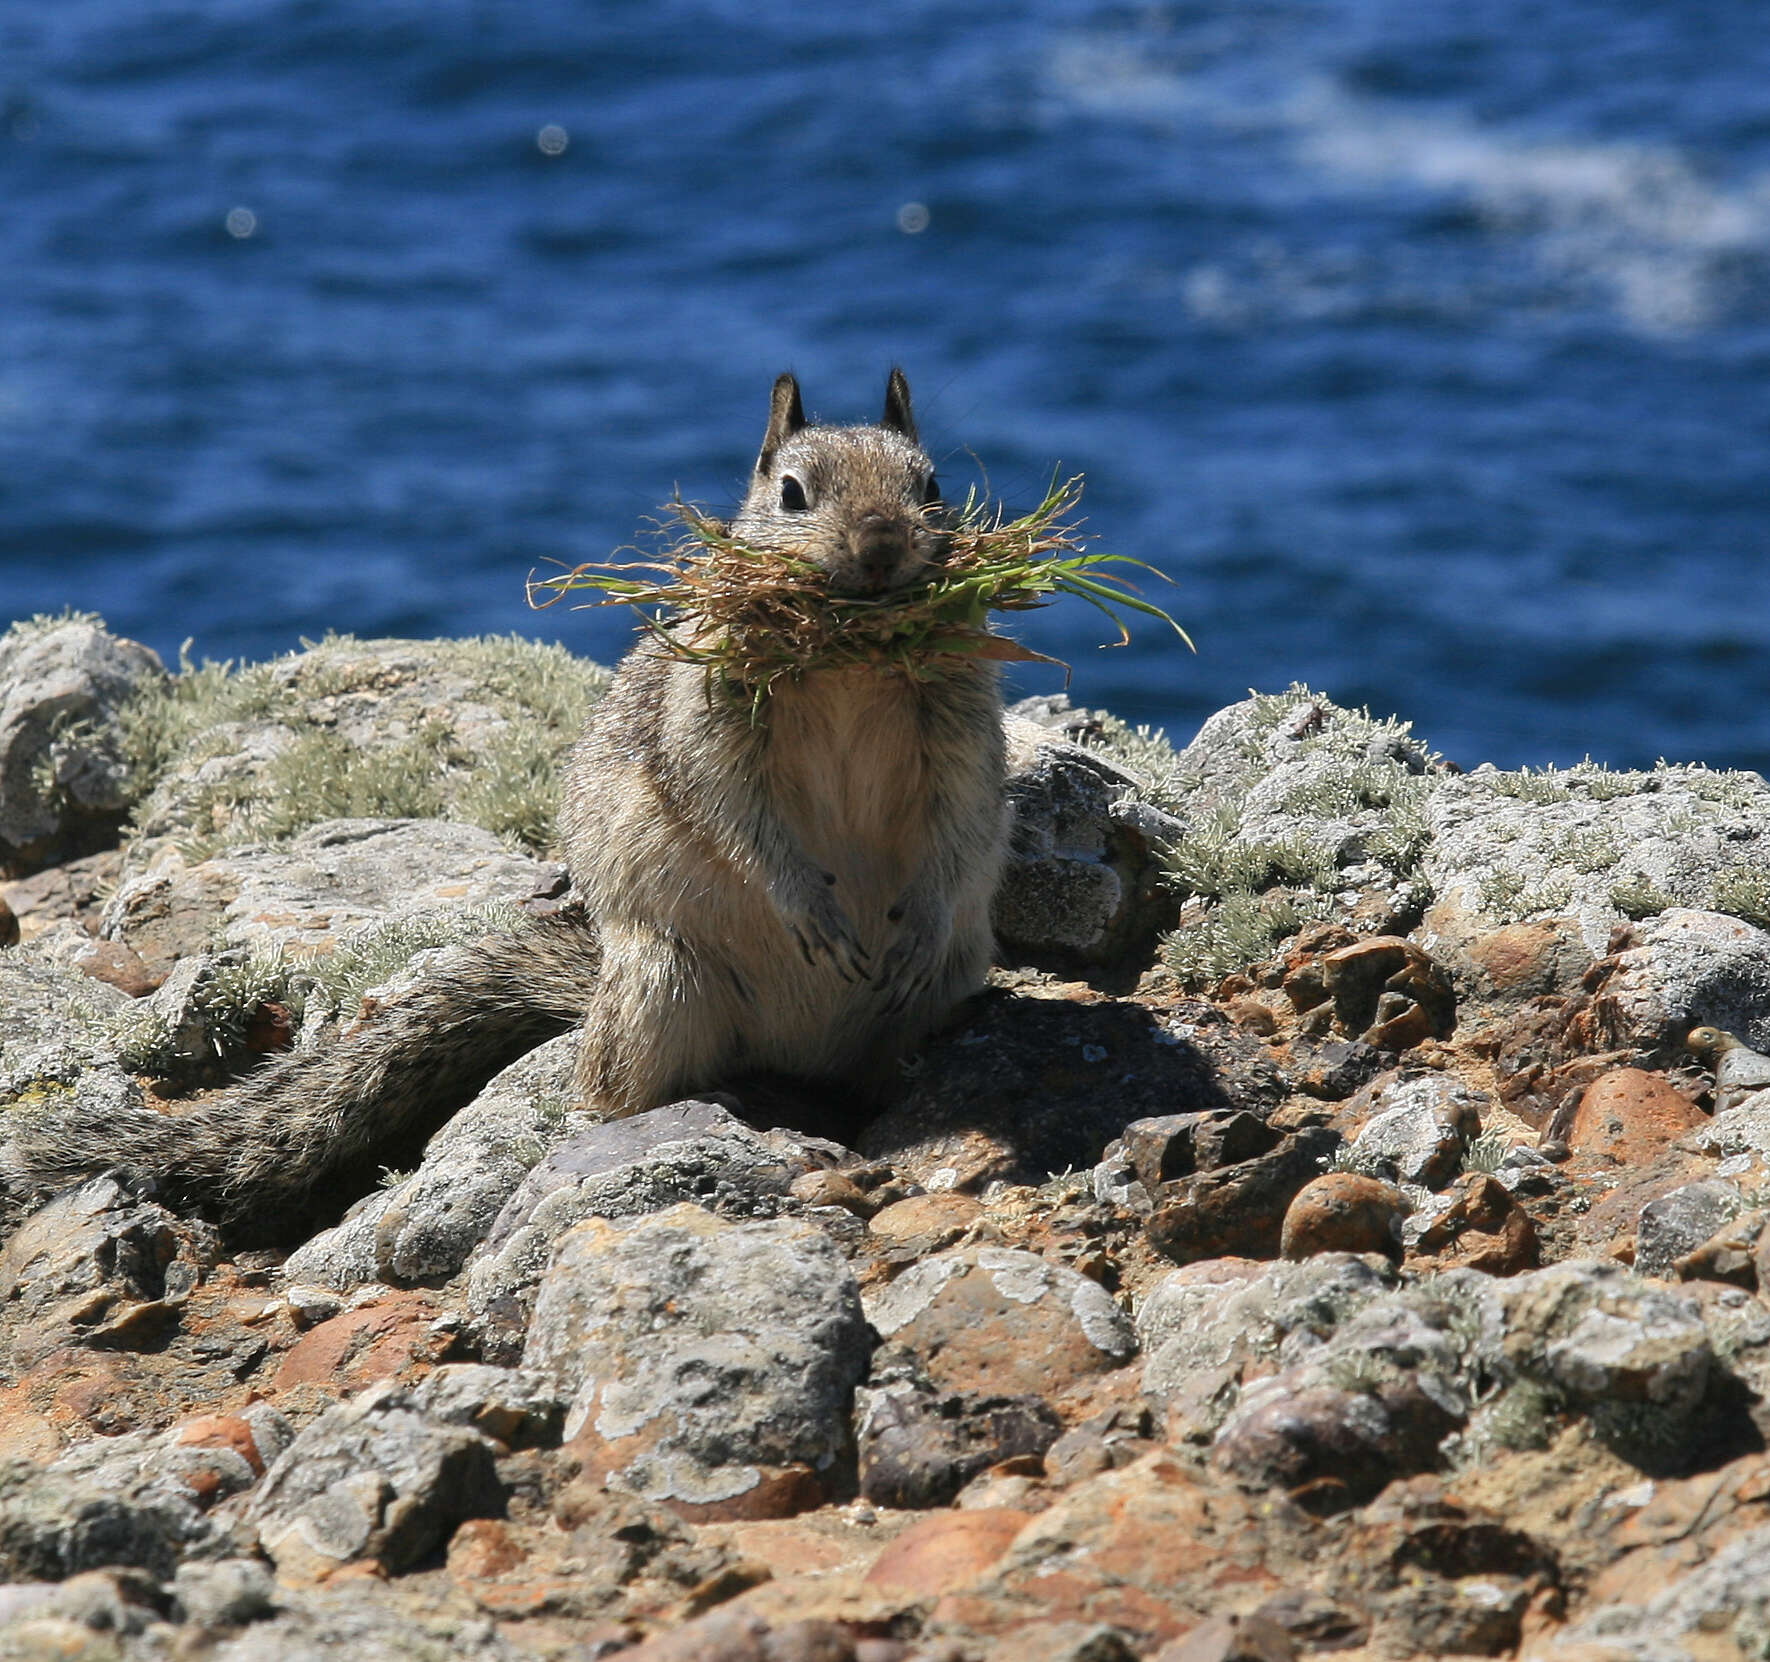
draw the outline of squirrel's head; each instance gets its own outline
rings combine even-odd
[[[748,491],[732,525],[733,534],[752,546],[809,559],[829,573],[831,591],[846,596],[882,595],[910,583],[940,559],[943,549],[940,493],[932,461],[919,445],[907,378],[895,367],[888,378],[883,416],[877,426],[835,427],[807,423],[796,378],[783,373],[774,384],[768,425]]]

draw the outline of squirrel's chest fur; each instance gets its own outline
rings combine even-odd
[[[784,685],[771,697],[760,757],[763,785],[811,858],[836,875],[839,887],[865,911],[888,907],[905,884],[924,850],[930,779],[921,713],[926,691],[902,675],[865,669],[820,671]]]

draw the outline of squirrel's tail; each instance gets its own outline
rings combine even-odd
[[[584,1017],[600,954],[594,924],[570,912],[450,948],[409,992],[361,1017],[340,1041],[319,1054],[288,1054],[188,1113],[77,1111],[43,1117],[20,1133],[10,1154],[16,1172],[41,1191],[107,1170],[178,1209],[196,1211],[240,1236],[291,1240],[323,1214],[369,1190],[381,1169],[412,1164],[430,1135],[504,1066]]]

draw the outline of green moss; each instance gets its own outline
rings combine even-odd
[[[1676,904],[1676,899],[1657,887],[1645,874],[1637,873],[1613,885],[1609,893],[1611,904],[1626,917],[1637,920],[1653,916]]]
[[[407,735],[358,750],[337,728],[337,700],[376,698],[403,681],[367,643],[330,635],[302,652],[257,665],[181,662],[181,673],[162,686],[147,689],[121,713],[125,756],[144,793],[163,778],[179,792],[179,818],[192,826],[185,845],[194,858],[249,841],[284,840],[323,820],[341,817],[448,817],[476,823],[530,850],[548,847],[557,806],[557,768],[611,674],[557,647],[510,636],[414,644],[438,670],[457,674],[506,725],[483,756],[462,745],[447,719],[432,715]],[[236,753],[240,724],[264,725],[281,732],[285,743],[268,763],[241,771],[203,773],[203,764]]]
[[[104,619],[96,613],[68,606],[58,613],[39,613],[10,623],[0,640],[22,641],[45,635],[72,624],[84,624],[100,628],[105,627]]]
[[[1188,919],[1165,939],[1161,951],[1162,961],[1184,986],[1204,988],[1268,956],[1275,945],[1312,921],[1328,915],[1332,903],[1324,896],[1278,891],[1264,894],[1232,893],[1201,915]]]
[[[1714,910],[1733,915],[1761,929],[1770,929],[1770,873],[1761,868],[1741,866],[1722,872],[1717,878],[1714,891]]]
[[[1188,787],[1181,783],[1177,772],[1178,755],[1162,730],[1142,726],[1132,727],[1115,717],[1101,713],[1099,734],[1087,741],[1088,747],[1097,749],[1144,781],[1144,789],[1140,794],[1151,803],[1171,813],[1183,813],[1189,792]]]

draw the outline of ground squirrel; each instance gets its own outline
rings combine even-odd
[[[559,839],[589,916],[566,915],[459,949],[419,988],[318,1056],[288,1056],[189,1113],[50,1119],[19,1141],[24,1168],[40,1186],[108,1167],[244,1232],[289,1237],[372,1180],[377,1168],[410,1159],[442,1121],[498,1069],[551,1034],[583,1021],[576,1089],[586,1105],[615,1115],[640,1111],[753,1071],[840,1081],[872,1093],[900,1056],[982,983],[991,953],[989,910],[1006,843],[1001,709],[994,665],[965,658],[922,680],[888,667],[818,669],[778,682],[759,704],[648,639],[628,654],[565,769]],[[935,468],[918,440],[906,378],[894,369],[878,426],[810,425],[791,374],[775,381],[766,435],[732,533],[750,546],[795,552],[823,567],[836,594],[881,595],[913,582],[943,557]]]

